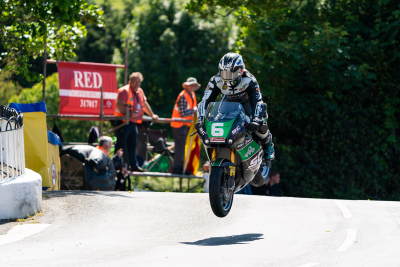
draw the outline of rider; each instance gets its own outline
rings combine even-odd
[[[240,54],[230,52],[224,55],[219,62],[219,73],[211,78],[207,86],[203,99],[198,105],[197,115],[198,119],[195,126],[199,134],[206,132],[203,129],[199,130],[202,126],[204,129],[203,121],[208,104],[215,101],[219,93],[223,93],[221,101],[230,102],[240,102],[244,108],[246,114],[252,122],[248,124],[248,130],[255,132],[264,150],[264,158],[268,166],[271,166],[270,162],[275,158],[274,149],[274,145],[272,142],[272,136],[267,127],[262,127],[264,131],[259,128],[267,123],[263,120],[268,117],[266,109],[267,105],[262,100],[259,86],[255,77],[249,71],[245,69],[245,65]]]

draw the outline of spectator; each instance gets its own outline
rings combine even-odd
[[[208,172],[210,167],[210,161],[208,160],[206,160],[203,165],[203,168],[204,172]]]
[[[275,196],[279,196],[279,190],[280,174],[279,172],[275,170],[271,170],[271,174],[270,177],[264,185],[260,187],[257,187],[251,186],[251,189],[253,193],[253,195],[258,195]]]
[[[130,168],[131,171],[136,171],[143,172],[143,169],[138,166],[136,156],[136,149],[138,137],[138,132],[137,125],[142,123],[143,112],[145,112],[155,120],[160,118],[154,114],[140,85],[143,80],[143,75],[139,72],[135,72],[130,75],[128,84],[118,89],[118,96],[114,116],[125,116],[127,109],[127,104],[129,107],[130,120],[128,125],[125,125],[115,131],[115,136],[117,137],[117,141],[115,145],[115,150],[118,151],[126,145]],[[116,126],[123,124],[126,120],[116,121]]]
[[[116,170],[120,170],[125,178],[128,174],[128,172],[124,165],[122,155],[123,157],[123,152],[122,148],[117,151],[112,159],[113,162]],[[108,156],[112,146],[112,139],[107,136],[103,136],[98,139],[98,144],[97,148],[101,150]]]
[[[173,119],[176,118],[188,120],[193,120],[195,113],[197,109],[197,102],[196,97],[194,91],[198,90],[201,85],[197,83],[197,79],[190,77],[187,81],[182,84],[183,90],[178,96],[173,110],[172,117]],[[183,174],[183,166],[185,151],[185,143],[189,128],[191,124],[190,122],[172,122],[171,125],[173,131],[173,135],[175,144],[175,152],[172,173]],[[190,171],[184,174],[192,174]]]
[[[124,165],[123,160],[123,148],[119,149],[112,159],[116,170],[120,170],[123,174],[123,175],[125,178],[128,174],[128,172]]]
[[[110,137],[106,136],[103,136],[98,139],[98,146],[95,147],[101,150],[108,156],[112,146],[112,139]]]

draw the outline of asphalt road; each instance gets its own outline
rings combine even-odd
[[[209,205],[208,194],[162,193],[138,192],[61,192],[47,192],[48,198],[44,199],[44,216],[34,219],[40,223],[24,223],[23,227],[31,227],[41,231],[21,240],[11,242],[13,236],[18,239],[17,229],[21,229],[19,223],[0,223],[0,266],[219,266],[291,266],[295,267],[330,266],[400,266],[400,202],[360,201],[263,197],[257,196],[235,195],[232,211],[227,217],[221,219],[214,216]]]

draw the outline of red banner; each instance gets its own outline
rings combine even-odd
[[[60,108],[59,115],[99,115],[100,111],[101,87],[103,87],[103,111],[104,115],[114,115],[117,96],[116,65],[92,63],[86,63],[58,62],[59,84]]]

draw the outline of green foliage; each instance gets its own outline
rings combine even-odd
[[[11,78],[11,73],[3,71],[1,72],[0,73],[0,105],[7,105],[9,100],[12,96],[17,94],[22,90],[21,86],[17,85],[14,84]]]
[[[7,63],[5,69],[13,73],[22,75],[30,82],[41,80],[41,75],[28,70],[32,66],[29,63],[30,57],[35,58],[44,54],[44,43],[47,42],[47,50],[49,58],[56,58],[60,60],[67,60],[76,55],[72,52],[76,45],[76,42],[86,34],[86,30],[82,23],[84,21],[102,25],[101,17],[102,11],[97,8],[97,6],[89,5],[83,0],[58,0],[50,1],[42,0],[38,1],[22,0],[9,0],[0,2],[0,10],[2,10],[2,14],[0,18],[0,42],[6,52],[2,52],[3,63]]]
[[[139,176],[141,177],[132,176],[131,179],[132,183],[134,184],[136,189],[142,190],[146,190],[160,192],[180,192],[180,178],[175,178],[153,177],[149,177]],[[188,189],[188,184],[187,179],[182,179],[182,192],[197,193],[201,193],[203,189],[202,184],[203,186],[203,180],[199,179],[190,179],[190,184]]]
[[[88,121],[62,120],[53,121],[53,119],[47,119],[47,123],[52,127],[56,123],[58,127],[61,131],[65,142],[87,142],[88,138],[88,134],[91,126],[96,124],[98,127],[98,122]],[[59,114],[59,86],[58,73],[55,73],[50,76],[46,78],[46,105],[48,114]],[[8,102],[21,103],[36,103],[42,101],[42,93],[43,83],[41,82],[36,84],[31,88],[24,89],[17,95],[12,96]]]
[[[190,15],[184,11],[180,11],[179,5],[172,2],[151,1],[147,4],[143,4],[134,9],[132,21],[125,30],[123,36],[132,38],[129,42],[129,74],[134,71],[142,72],[144,77],[142,87],[153,110],[162,117],[170,117],[178,94],[183,90],[182,85],[189,77],[196,77],[202,86],[200,90],[196,92],[198,99],[202,96],[209,79],[218,71],[217,66],[220,58],[228,51],[229,37],[227,30],[228,20],[202,20]],[[121,75],[118,81],[122,82]]]
[[[370,0],[352,1],[345,0],[325,1],[310,0],[296,2],[280,1],[278,6],[270,7],[268,2],[255,7],[245,1],[235,7],[235,13],[240,24],[242,34],[238,41],[238,48],[243,55],[247,67],[257,78],[260,84],[264,101],[268,103],[269,125],[273,134],[277,158],[274,162],[275,167],[281,171],[283,195],[310,197],[362,199],[383,199],[400,200],[399,127],[400,82],[398,72],[399,56],[400,5],[395,1],[374,1]],[[188,8],[205,16],[218,4],[227,9],[232,8],[231,1],[210,1],[190,2]]]
[[[121,11],[125,11],[126,9],[126,4],[127,0],[113,0],[112,2],[112,6],[113,8]],[[93,2],[99,6],[107,2],[107,0],[94,0]]]
[[[85,37],[80,40],[77,44],[75,61],[106,63],[111,63],[114,52],[117,49],[121,49],[121,34],[126,25],[132,17],[130,10],[135,6],[134,1],[126,2],[122,13],[120,10],[113,8],[116,3],[111,4],[109,0],[104,0],[99,7],[104,12],[103,17],[104,27],[89,23],[83,23],[86,27],[87,33]]]

